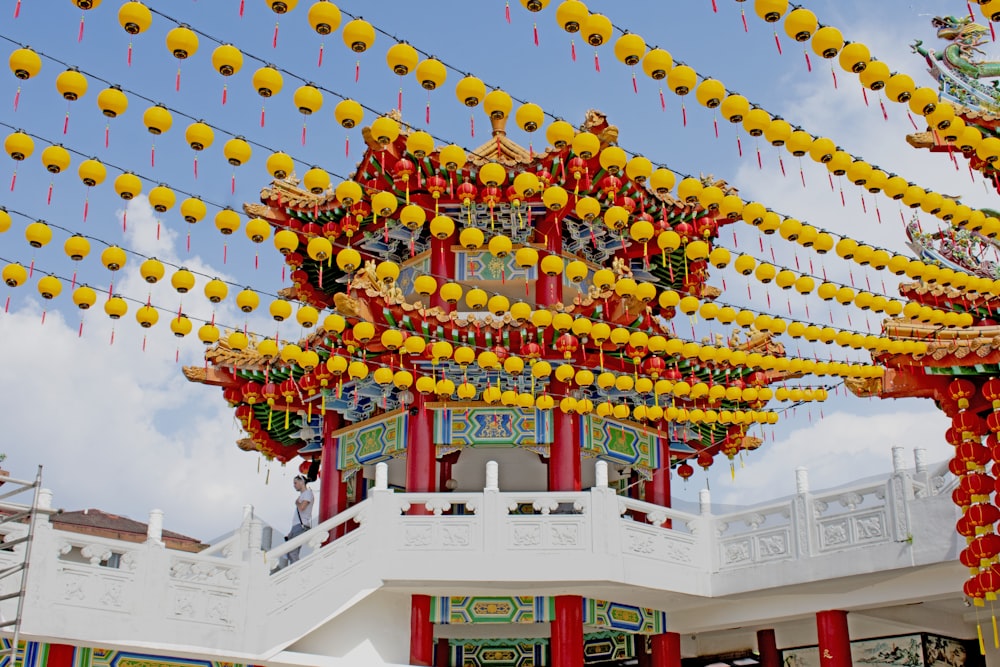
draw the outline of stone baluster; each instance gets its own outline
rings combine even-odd
[[[892,533],[894,541],[901,542],[910,540],[909,504],[915,497],[912,478],[906,469],[903,452],[904,448],[900,446],[892,446],[892,461],[893,471],[886,488],[887,492],[886,502],[889,520],[892,525]]]
[[[814,509],[809,487],[808,469],[804,467],[798,467],[795,471],[795,482],[796,494],[792,501],[792,515],[793,537],[796,547],[796,555],[801,558],[811,556],[813,552],[815,517]]]
[[[931,483],[931,477],[928,469],[927,460],[927,449],[918,447],[913,450],[915,469],[915,480],[924,487],[920,495],[926,497],[934,494],[934,490]]]
[[[375,482],[374,491],[388,491],[388,465],[384,462],[376,463],[375,470]]]
[[[498,463],[495,461],[488,461],[486,464],[485,484],[484,491],[499,491],[499,478]]]
[[[608,465],[606,461],[598,460],[595,465],[595,487],[600,488],[607,488],[609,483],[608,476]]]
[[[147,543],[162,546],[163,542],[162,537],[164,512],[158,509],[154,509],[149,512],[147,528]]]

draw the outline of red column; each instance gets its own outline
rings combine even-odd
[[[71,645],[53,643],[48,645],[46,667],[72,667],[74,661],[75,647]]]
[[[562,240],[559,221],[554,213],[547,213],[542,220],[537,223],[537,232],[535,236],[535,241],[544,243],[546,250],[539,253],[539,261],[549,254],[562,254]],[[536,301],[541,306],[551,305],[562,302],[563,294],[563,275],[549,276],[541,273],[540,268],[536,281]]]
[[[581,491],[580,443],[577,431],[578,425],[577,415],[570,413],[565,413],[557,407],[551,412],[554,429],[554,438],[550,448],[550,455],[548,465],[548,491]],[[568,388],[564,383],[552,381],[550,391],[558,403],[559,398],[567,392]]]
[[[846,611],[838,610],[818,611],[816,616],[820,661],[820,667],[852,667],[852,661]]]
[[[406,472],[406,491],[411,492],[436,492],[436,473],[435,448],[433,442],[433,413],[426,408],[424,396],[414,391],[414,402],[409,406]]]
[[[347,484],[342,481],[341,471],[337,470],[337,439],[332,434],[341,426],[341,415],[337,412],[330,410],[326,414],[323,420],[323,441],[321,458],[319,521],[324,521],[347,509]]]
[[[436,667],[450,667],[450,644],[448,638],[439,638],[435,645],[435,663]]]
[[[584,664],[582,599],[579,595],[555,596],[555,617],[550,624],[551,630],[550,644],[551,650],[551,667],[579,667]]]
[[[428,667],[433,665],[434,651],[433,626],[430,615],[431,597],[426,595],[413,595],[411,600],[410,655],[409,664]]]
[[[454,234],[444,240],[431,236],[430,274],[441,284],[455,278],[455,255],[453,250]],[[438,291],[431,298],[431,305],[440,307],[446,312],[454,311],[454,306],[445,303],[441,297]]]
[[[650,637],[652,659],[651,662],[651,667],[680,667],[681,663],[681,658],[680,635],[677,633],[668,633],[657,634]]]
[[[757,642],[760,667],[780,667],[780,657],[777,647],[775,633],[773,629],[765,629],[757,632]]]

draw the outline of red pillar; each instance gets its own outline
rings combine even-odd
[[[414,402],[409,406],[406,472],[406,492],[436,492],[436,471],[435,448],[433,442],[433,413],[426,408],[424,395],[415,391]]]
[[[553,442],[550,447],[550,455],[548,465],[548,491],[581,491],[580,443],[577,430],[578,426],[577,416],[572,413],[565,413],[557,407],[552,412],[554,431]],[[567,393],[568,388],[564,383],[552,381],[550,391],[554,396],[561,396]]]
[[[781,663],[776,641],[775,633],[773,629],[765,629],[757,632],[757,642],[760,667],[780,667]]]
[[[448,638],[439,638],[435,645],[435,663],[436,667],[450,667],[450,644]]]
[[[431,236],[430,274],[438,280],[439,284],[453,280],[455,276],[455,257],[453,246],[455,239],[453,234],[445,240]],[[451,312],[455,307],[444,302],[438,291],[431,296],[431,305],[440,307],[446,312]]]
[[[670,632],[651,636],[650,639],[652,660],[651,661],[651,667],[680,667],[681,661],[680,634]]]
[[[852,661],[846,611],[838,610],[818,611],[816,616],[820,661],[820,667],[852,667]]]
[[[562,240],[559,220],[555,213],[547,213],[542,220],[537,223],[535,241],[545,243],[545,250],[539,253],[539,261],[550,254],[560,255],[562,251]],[[544,306],[562,303],[563,293],[563,275],[548,276],[540,272],[540,268],[536,281],[536,301],[540,306]]]
[[[551,667],[579,667],[584,664],[582,599],[579,595],[555,596],[555,617],[550,624],[551,630],[550,644],[551,650]]]
[[[338,440],[332,434],[341,426],[341,415],[337,412],[330,410],[326,414],[323,420],[323,442],[321,455],[319,521],[324,521],[347,509],[348,500],[347,495],[347,485],[342,479],[341,472],[337,467],[337,446]]]
[[[434,652],[433,626],[430,615],[431,597],[426,595],[413,595],[411,602],[410,647],[410,664],[429,667],[433,664]]]
[[[47,659],[45,667],[72,667],[74,661],[75,647],[71,645],[53,643],[48,645]]]

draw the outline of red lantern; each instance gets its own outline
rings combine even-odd
[[[248,405],[241,405],[236,408],[235,415],[245,429],[249,432],[250,422],[254,415],[253,408]]]
[[[970,524],[965,514],[956,521],[956,530],[960,536],[970,538],[975,537],[975,527]]]
[[[985,594],[980,586],[978,576],[976,575],[967,580],[963,586],[963,591],[966,596],[975,600],[981,600],[984,598]]]
[[[964,439],[970,439],[974,436],[980,436],[986,434],[987,430],[985,421],[972,411],[959,411],[952,419],[953,428],[960,433]]]
[[[981,560],[993,560],[1000,552],[1000,536],[994,533],[988,533],[975,538],[967,549],[962,551],[968,551],[977,561]],[[975,565],[979,565],[978,561]]]
[[[295,252],[289,252],[285,257],[286,264],[294,269],[302,266],[305,260],[302,254]]]
[[[608,175],[601,179],[598,184],[600,190],[609,200],[613,200],[617,195],[622,186],[621,180],[617,176]]]
[[[456,190],[456,197],[465,207],[471,207],[475,201],[478,193],[477,188],[471,182],[466,181],[459,185]]]
[[[535,173],[542,187],[541,189],[543,190],[548,187],[552,184],[552,175],[547,169],[543,169]]]
[[[984,398],[988,401],[990,401],[994,410],[1000,410],[1000,379],[992,378],[983,384],[981,391]]]
[[[694,226],[696,234],[703,239],[708,240],[716,235],[718,226],[715,220],[710,217],[700,217],[695,220],[695,224]]]
[[[534,342],[528,342],[523,344],[520,351],[521,356],[527,359],[531,360],[540,358],[542,354],[542,350],[541,346]]]
[[[643,365],[643,372],[647,374],[651,379],[656,380],[663,374],[667,366],[665,361],[662,357],[652,356],[647,358]]]
[[[960,562],[971,570],[974,574],[978,573],[978,569],[980,564],[980,558],[974,554],[970,548],[961,550],[959,558]]]
[[[947,443],[955,447],[956,447],[962,443],[963,439],[960,432],[953,428],[949,428],[945,434],[945,438]]]
[[[980,503],[971,505],[965,512],[964,515],[972,526],[978,528],[993,525],[1000,517],[1000,510],[996,506],[989,503]]]
[[[694,472],[693,468],[690,464],[686,463],[681,463],[677,468],[677,472],[678,476],[685,480],[686,480],[693,476]]]
[[[579,340],[575,335],[568,333],[563,333],[556,341],[556,349],[563,354],[565,360],[571,359],[579,347]]]
[[[1000,569],[995,566],[991,566],[990,568],[983,571],[977,577],[980,588],[985,595],[985,599],[991,601],[996,599],[996,591],[1000,589]]]
[[[960,488],[965,490],[973,496],[988,495],[994,491],[995,479],[983,473],[971,473],[960,478]]]
[[[280,398],[281,394],[276,384],[272,382],[268,382],[262,386],[261,394],[269,406],[273,406],[277,399]]]
[[[405,188],[406,198],[406,202],[409,203],[410,186],[412,178],[416,171],[415,165],[409,159],[403,158],[397,161],[393,168],[394,179],[399,186]]]
[[[952,499],[955,504],[964,510],[972,504],[971,495],[965,490],[957,486],[952,493]]]
[[[243,385],[242,390],[243,401],[252,406],[261,400],[261,393],[262,389],[261,385],[250,380]]]
[[[693,226],[686,222],[680,222],[672,229],[681,237],[682,243],[686,243],[696,236],[695,231]]]
[[[701,467],[707,471],[712,464],[714,460],[714,455],[708,451],[704,450],[698,453],[697,460],[697,464]]]
[[[302,233],[307,237],[311,237],[320,236],[322,233],[322,227],[315,223],[311,222],[306,224],[302,228]]]
[[[509,356],[509,352],[507,348],[499,344],[494,346],[491,350],[497,357],[499,363],[502,364]]]
[[[986,421],[987,428],[993,433],[1000,432],[1000,412],[992,412],[987,416]]]
[[[313,369],[312,373],[321,388],[325,388],[329,386],[329,384],[333,378],[333,374],[327,367],[326,363],[320,363]]]
[[[494,186],[488,186],[482,189],[481,200],[482,202],[491,208],[496,206],[504,200],[504,194],[501,188]]]
[[[581,185],[584,185],[584,178],[587,174],[588,168],[587,162],[583,159],[579,157],[575,157],[566,162],[566,169],[572,177],[574,181],[574,194],[578,194]]]
[[[298,386],[307,396],[312,396],[319,390],[319,382],[313,370],[302,375],[298,382]],[[321,364],[316,367],[323,366],[323,364]]]
[[[969,398],[973,396],[975,392],[975,386],[971,381],[959,378],[952,381],[948,386],[948,396],[953,400],[957,402],[959,408],[963,410],[969,408]]]
[[[974,441],[964,441],[956,450],[956,457],[965,463],[967,470],[982,469],[991,459],[990,450]]]
[[[312,460],[303,460],[299,465],[298,470],[300,474],[305,476],[309,474],[310,469],[312,465]]]
[[[949,461],[948,467],[950,472],[954,475],[958,477],[965,475],[968,471],[965,465],[965,462],[958,458],[954,458]]]
[[[322,228],[322,235],[333,243],[340,235],[342,229],[337,222],[329,221]]]

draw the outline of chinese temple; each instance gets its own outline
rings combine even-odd
[[[596,49],[613,41],[616,59],[707,110],[755,143],[783,151],[812,162],[866,197],[886,196],[913,211],[904,233],[913,258],[779,213],[714,175],[683,175],[626,148],[642,138],[595,109],[573,124],[466,73],[454,88],[459,104],[487,117],[489,138],[473,149],[446,142],[415,122],[397,109],[375,111],[337,92],[334,131],[358,134],[365,151],[347,176],[268,148],[265,188],[241,210],[192,195],[177,208],[192,226],[216,206],[215,226],[227,239],[242,226],[253,245],[273,240],[282,288],[245,287],[231,300],[246,320],[242,328],[215,319],[234,281],[201,281],[213,311],[197,330],[199,363],[183,366],[187,389],[227,402],[238,425],[241,456],[292,467],[317,486],[317,521],[298,536],[265,524],[249,504],[234,531],[208,544],[164,529],[164,513],[153,509],[146,524],[99,510],[62,513],[40,483],[7,478],[8,486],[35,490],[31,503],[0,503],[0,666],[63,667],[433,665],[440,667],[852,667],[973,667],[1000,664],[995,602],[1000,586],[1000,512],[993,500],[1000,475],[1000,254],[1000,214],[908,182],[763,109],[574,0],[550,7],[559,28]],[[718,505],[706,483],[695,502],[678,502],[675,485],[721,467],[733,480],[794,408],[824,402],[842,384],[860,398],[931,398],[953,425],[943,436],[956,452],[950,463],[930,464],[922,442],[891,443],[883,475],[858,470],[849,484],[816,491],[805,466],[795,470],[793,494],[760,504]],[[997,183],[997,91],[981,82],[998,65],[975,57],[989,29],[968,18],[935,18],[938,35],[951,43],[939,54],[916,43],[940,89],[919,88],[806,9],[781,0],[754,0],[753,14],[927,121],[928,130],[907,139]],[[195,272],[141,254],[141,297],[123,298],[110,284],[103,311],[117,323],[135,300],[135,319],[144,332],[163,319],[179,340],[200,320],[153,291],[158,282],[183,295],[196,290]],[[182,62],[212,37],[139,2],[123,2],[117,18],[130,38],[166,22],[169,54]],[[229,195],[237,197],[236,170],[265,145],[191,116],[183,147],[195,151],[193,178],[216,134],[228,134]],[[320,0],[308,8],[308,26],[321,37],[339,30],[353,55],[391,34]],[[413,73],[427,94],[442,86],[451,67],[395,38],[385,62],[400,77]],[[162,182],[143,195],[140,176],[120,169],[114,196],[127,202],[144,196],[155,215],[173,210],[176,192]],[[251,91],[265,100],[279,94],[289,71],[257,56]],[[304,80],[294,93],[295,111],[311,118],[332,91]],[[220,41],[212,55],[213,74],[235,76],[244,64],[240,49]],[[12,290],[35,278],[35,254],[5,264],[2,282]],[[144,129],[157,138],[169,131],[173,113],[157,103],[143,114]],[[64,228],[35,219],[24,231],[33,254]],[[19,82],[38,75],[37,53],[23,46],[10,59]],[[17,129],[4,143],[18,165],[33,153],[35,136]],[[834,306],[887,316],[877,328],[834,319]],[[107,243],[100,265],[113,276],[135,252]],[[121,87],[110,86],[98,102],[108,120],[125,113]],[[73,305],[87,311],[99,298],[73,271]],[[107,168],[94,158],[79,173],[87,189],[104,182]],[[67,281],[51,273],[36,281],[41,299],[53,300]],[[876,290],[878,270],[905,277],[897,297]],[[70,68],[57,88],[70,103],[86,92]],[[74,233],[64,247],[73,263],[89,254],[88,238]],[[42,157],[48,174],[70,164],[52,145]],[[847,262],[850,285],[827,273],[825,260]],[[814,296],[831,307],[827,325],[808,309]],[[747,300],[726,286],[724,275],[746,281]],[[298,3],[267,0],[267,9],[281,17]],[[545,11],[549,0],[520,0],[532,15]],[[73,0],[84,15],[101,1]],[[735,225],[754,239],[740,245]]]

